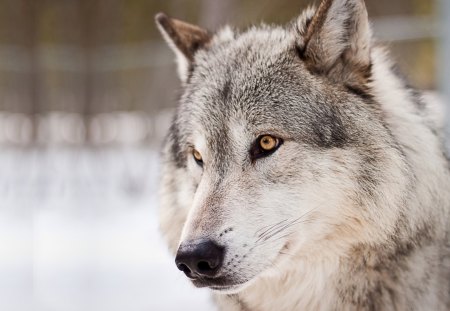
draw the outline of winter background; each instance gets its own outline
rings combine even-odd
[[[311,1],[229,0],[0,0],[0,310],[15,311],[66,311],[214,310],[207,291],[193,288],[174,264],[159,233],[157,224],[158,200],[159,151],[179,94],[179,87],[172,53],[161,40],[152,19],[158,10],[213,30],[229,21],[242,28],[259,21],[283,23],[293,18]],[[379,39],[390,47],[401,68],[411,79],[413,85],[449,95],[450,62],[444,61],[450,54],[450,1],[410,0],[366,0],[375,33]]]

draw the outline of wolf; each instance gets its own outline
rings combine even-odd
[[[384,47],[373,39],[364,0],[324,0],[316,7],[308,8],[285,26],[259,25],[240,31],[227,26],[213,32],[159,13],[155,22],[175,54],[182,87],[182,95],[162,151],[160,227],[175,258],[176,266],[198,287],[209,287],[220,310],[450,310],[450,264],[449,253],[450,167],[443,139],[442,105],[428,95],[413,88],[399,73]]]

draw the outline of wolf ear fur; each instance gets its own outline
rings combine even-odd
[[[296,27],[298,37],[297,44],[300,54],[309,68],[312,72],[325,75],[335,82],[343,82],[349,86],[359,88],[367,82],[370,74],[370,67],[371,31],[366,8],[363,0],[323,0],[315,12],[309,10],[297,20]]]
[[[200,49],[208,45],[213,36],[206,30],[194,25],[175,19],[168,17],[165,13],[160,13],[155,16],[156,23],[165,40],[175,53],[178,66],[178,73],[180,78],[183,83],[187,80],[194,58],[194,54]]]

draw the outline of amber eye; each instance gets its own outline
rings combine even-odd
[[[278,142],[277,138],[267,135],[263,136],[262,136],[259,141],[259,144],[262,149],[266,151],[269,151],[273,149],[277,146]]]
[[[201,155],[200,152],[194,149],[192,152],[194,158],[197,164],[201,166],[203,165],[203,160]]]
[[[256,159],[268,156],[277,150],[278,148],[282,143],[282,139],[269,135],[261,135],[255,142],[251,148],[250,152],[250,156],[252,161],[256,160]]]

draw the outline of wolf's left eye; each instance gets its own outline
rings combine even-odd
[[[252,147],[250,151],[250,154],[252,161],[262,157],[265,157],[275,152],[282,143],[282,139],[269,135],[261,135],[255,142]]]
[[[193,157],[196,162],[199,166],[203,166],[203,161],[202,156],[199,151],[198,151],[194,149],[192,152]]]

